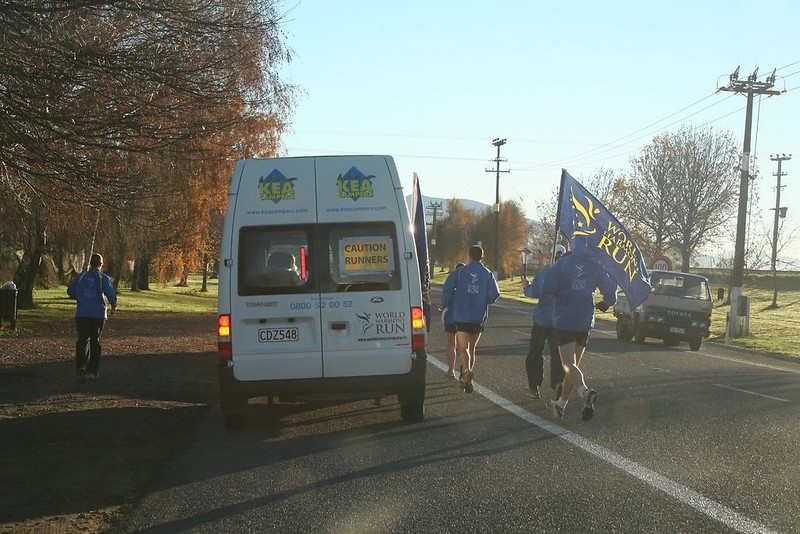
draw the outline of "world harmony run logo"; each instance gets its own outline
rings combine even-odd
[[[374,326],[372,323],[370,313],[357,313],[356,316],[362,323],[362,335],[367,333],[370,328]]]
[[[603,252],[621,268],[631,282],[640,272],[637,246],[624,228],[616,224],[608,211],[603,206],[603,210],[596,206],[593,199],[587,195],[583,195],[583,203],[574,190],[570,187],[570,195],[573,217],[573,236],[584,236],[590,241],[591,245]],[[598,222],[598,215],[602,216]],[[604,223],[607,227],[603,228]]]
[[[365,175],[354,166],[343,175],[341,173],[337,178],[337,184],[338,196],[341,198],[351,198],[354,202],[363,197],[373,197],[374,193],[372,180],[376,177],[373,175]]]
[[[283,200],[294,200],[296,195],[293,183],[298,179],[296,178],[288,178],[281,173],[278,169],[275,169],[266,176],[262,176],[258,182],[258,191],[260,200],[272,201],[276,204]]]
[[[599,208],[595,207],[592,199],[588,197],[584,196],[585,206],[576,195],[572,187],[570,190],[570,196],[573,214],[573,236],[590,236],[597,233],[597,228],[593,225],[596,221],[596,217],[600,212]]]

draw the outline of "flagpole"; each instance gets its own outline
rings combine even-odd
[[[559,189],[557,210],[556,215],[555,222],[555,226],[552,249],[551,252],[551,263],[555,262],[555,250],[557,243],[558,239],[559,227],[559,222],[561,219],[561,214],[562,198],[564,187],[566,171],[567,170],[562,168],[562,172]]]

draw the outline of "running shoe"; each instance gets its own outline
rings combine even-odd
[[[564,408],[560,407],[557,402],[552,400],[547,400],[547,407],[551,412],[554,418],[559,419],[559,420],[563,419],[564,412]]]
[[[77,370],[76,378],[76,382],[79,383],[85,383],[86,381],[86,372],[85,368],[81,367],[81,368]]]
[[[591,420],[593,418],[595,411],[595,404],[597,396],[597,391],[590,389],[585,392],[584,398],[584,406],[582,414],[582,420],[585,421]]]
[[[527,396],[535,400],[541,399],[540,398],[540,393],[538,385],[534,388],[526,387],[525,391]]]
[[[559,400],[563,391],[563,382],[557,382],[554,387],[555,391],[554,400]]]
[[[474,371],[468,369],[463,373],[464,389],[465,393],[473,393],[473,386],[472,382],[474,378]]]

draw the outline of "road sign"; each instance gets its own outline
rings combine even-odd
[[[664,256],[655,256],[651,261],[649,267],[652,269],[671,271],[673,269],[673,265],[671,261],[668,257]]]

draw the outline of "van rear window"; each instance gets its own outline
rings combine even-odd
[[[324,292],[384,291],[401,289],[401,280],[398,268],[398,253],[397,232],[393,222],[350,223],[243,227],[239,233],[238,286],[239,295],[262,295]]]
[[[309,255],[310,233],[308,228],[268,226],[270,227],[246,227],[241,229],[239,240],[239,295],[250,295],[294,293],[302,293],[315,291],[312,281],[313,270],[309,263]]]
[[[398,268],[398,248],[395,225],[391,223],[350,223],[324,226],[321,230],[321,239],[327,248],[328,266],[325,276],[330,283],[326,288],[324,283],[322,291],[375,291],[400,289],[401,283]]]

